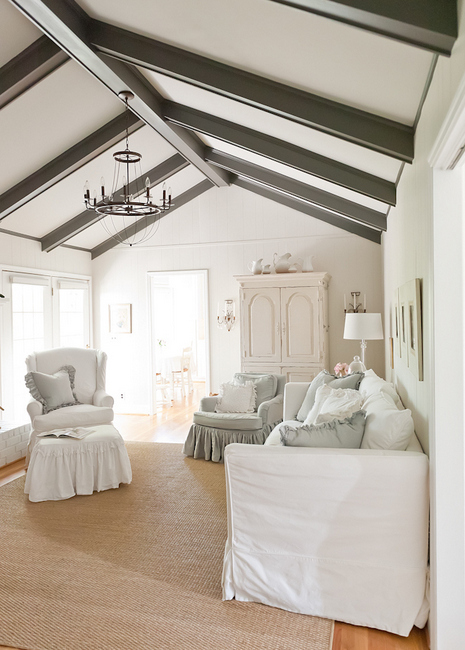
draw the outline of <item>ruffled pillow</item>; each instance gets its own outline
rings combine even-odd
[[[216,413],[253,413],[255,409],[256,399],[256,389],[253,381],[248,381],[243,385],[232,382],[221,384],[219,395],[215,409]]]
[[[332,388],[328,385],[322,385],[317,389],[314,405],[305,420],[304,424],[319,424],[323,422],[329,422],[334,419],[345,419],[361,409],[363,399],[358,390],[338,388],[336,389]]]
[[[366,415],[366,411],[360,410],[351,415],[349,418],[341,419],[335,419],[330,422],[325,422],[315,425],[303,425],[298,427],[294,427],[287,425],[280,425],[281,444],[285,446],[323,448],[333,448],[356,449],[360,448],[365,429]]]
[[[26,385],[32,397],[42,404],[44,414],[57,409],[80,404],[76,397],[74,383],[76,370],[73,366],[69,365],[61,368],[55,373],[51,375],[35,371],[31,371],[25,375],[25,379]]]

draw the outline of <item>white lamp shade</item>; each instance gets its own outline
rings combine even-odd
[[[346,313],[344,333],[343,338],[353,340],[378,340],[383,339],[383,331],[381,315],[380,313]]]

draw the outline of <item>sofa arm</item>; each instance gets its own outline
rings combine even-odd
[[[284,399],[283,420],[297,420],[297,414],[305,398],[310,382],[291,382],[286,384],[284,391]]]
[[[259,602],[291,611],[374,627],[407,637],[424,605],[427,565],[428,525],[428,458],[422,453],[373,450],[318,449],[230,444],[225,448],[225,467],[227,491],[228,529],[223,575],[223,598]]]
[[[27,409],[29,416],[31,420],[31,424],[34,425],[34,418],[37,416],[42,415],[43,411],[43,407],[41,403],[35,400],[31,400],[27,405]]]
[[[257,415],[262,418],[263,425],[271,425],[283,420],[283,395],[281,394],[270,400],[261,403],[258,408]]]
[[[100,407],[108,407],[112,408],[114,404],[114,398],[106,393],[104,389],[99,389],[94,393],[93,400],[93,405]]]
[[[206,396],[201,399],[199,409],[200,411],[209,412],[214,412],[216,404],[217,404],[218,398],[217,396]]]

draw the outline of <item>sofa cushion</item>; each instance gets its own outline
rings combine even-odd
[[[288,425],[280,425],[281,443],[286,446],[301,447],[359,449],[364,433],[366,415],[366,411],[359,410],[346,419],[335,419],[331,421],[313,425],[302,425],[298,427],[292,427]]]
[[[318,424],[331,421],[335,419],[344,419],[351,416],[355,412],[361,409],[362,398],[357,390],[340,388],[334,389],[330,385],[326,384],[319,387],[316,394],[314,405],[304,422],[305,425]]]
[[[112,422],[114,417],[113,409],[108,407],[99,407],[87,404],[80,404],[80,405],[65,407],[46,414],[35,416],[33,424],[34,430],[41,432],[67,427],[73,428],[104,424],[108,424]]]
[[[75,370],[73,366],[68,365],[62,367],[53,374],[48,374],[36,371],[28,372],[25,376],[26,385],[32,397],[41,403],[45,414],[51,411],[72,405],[79,404],[74,390]]]
[[[194,413],[193,420],[194,424],[198,424],[204,426],[218,429],[233,430],[258,430],[262,428],[262,418],[254,414],[238,413],[215,413],[198,411]]]
[[[364,375],[363,373],[354,373],[342,378],[338,378],[324,370],[323,370],[314,378],[309,387],[303,402],[297,414],[297,420],[304,422],[309,413],[313,407],[315,400],[316,392],[320,386],[327,384],[333,388],[348,388],[358,390],[361,381]]]
[[[372,396],[365,402],[367,415],[365,430],[361,446],[362,449],[379,449],[405,451],[407,448],[414,432],[414,423],[409,409],[399,410],[396,408],[389,396],[381,392]]]
[[[236,373],[234,376],[234,381],[242,385],[246,384],[247,381],[251,381],[254,383],[256,390],[256,411],[263,402],[271,400],[276,395],[277,387],[277,379],[276,375],[270,374],[246,373]]]
[[[368,369],[365,373],[360,385],[359,390],[364,400],[365,400],[381,391],[390,397],[393,401],[396,407],[400,409],[404,408],[393,384],[386,381],[381,378],[371,369]]]

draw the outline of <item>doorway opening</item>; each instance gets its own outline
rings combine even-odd
[[[163,406],[169,406],[192,393],[193,382],[204,383],[206,392],[210,390],[209,336],[208,319],[208,270],[190,271],[149,272],[151,363],[151,413]]]

